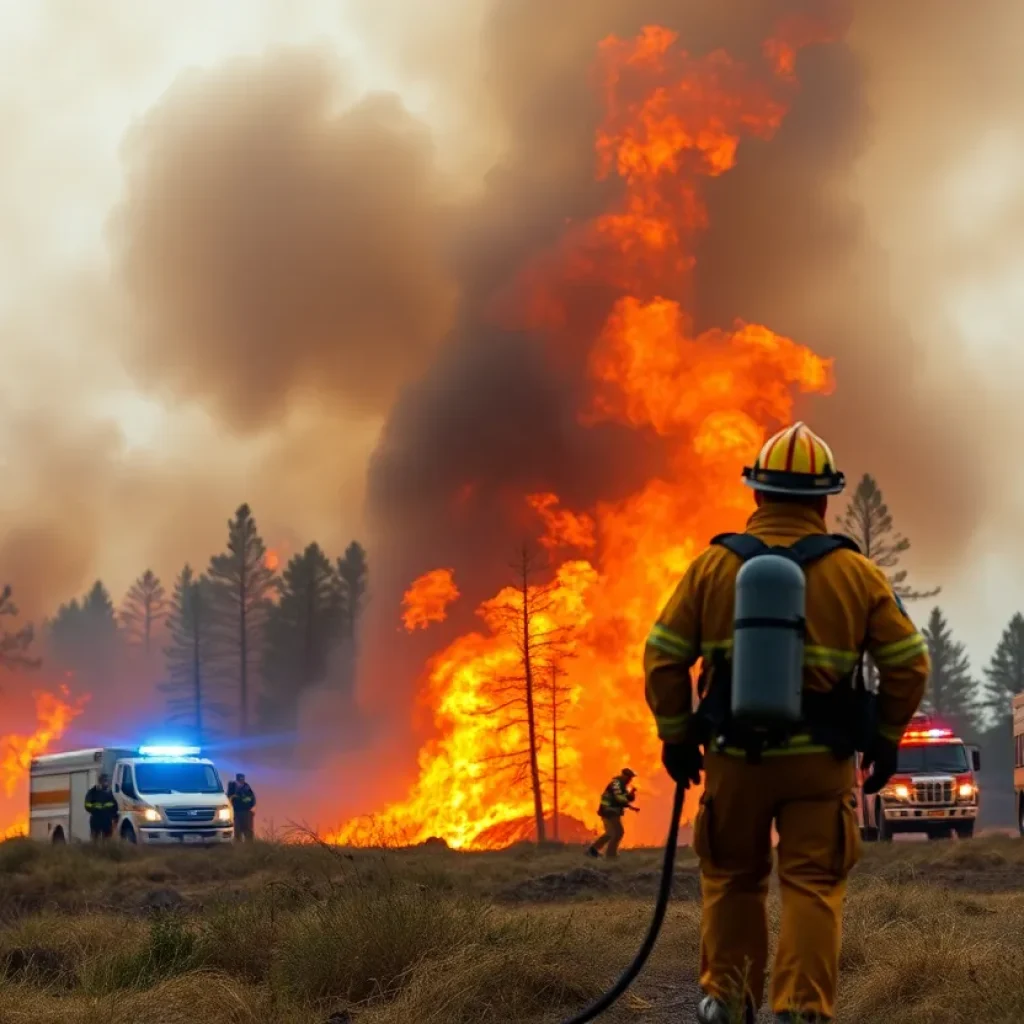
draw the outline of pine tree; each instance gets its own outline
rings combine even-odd
[[[125,628],[129,642],[142,645],[145,655],[149,655],[154,632],[166,615],[166,595],[162,583],[152,571],[148,569],[132,585],[122,603],[119,617]]]
[[[96,582],[81,601],[74,599],[61,606],[46,630],[48,649],[64,666],[76,672],[90,688],[103,687],[110,682],[110,674],[120,650],[121,635],[109,593],[101,581]]]
[[[1024,615],[1017,613],[1012,618],[1004,630],[991,660],[985,671],[987,686],[988,708],[1001,720],[1009,718],[1011,714],[1011,698],[1024,692]]]
[[[914,600],[933,597],[940,592],[940,588],[918,592],[906,584],[907,571],[898,567],[902,557],[910,548],[910,541],[894,531],[893,519],[876,480],[866,473],[857,486],[844,512],[839,519],[839,529],[857,542],[865,556],[871,559],[886,572],[895,593],[903,600]]]
[[[186,565],[176,581],[167,618],[168,644],[164,651],[166,662],[166,681],[159,684],[159,690],[167,694],[168,721],[186,724],[193,732],[195,742],[201,745],[207,742],[215,732],[210,723],[211,717],[223,718],[229,711],[225,704],[212,698],[212,685],[210,676],[212,608],[210,581],[204,576],[195,577],[190,566]]]
[[[39,659],[31,657],[29,651],[34,639],[34,631],[30,623],[13,630],[0,629],[0,669],[13,670],[20,668],[34,668],[39,666]],[[0,620],[7,618],[16,619],[20,612],[12,597],[12,588],[8,584],[0,590]]]
[[[978,724],[976,720],[978,687],[971,674],[969,660],[964,644],[955,641],[940,607],[934,607],[923,633],[928,644],[931,661],[931,672],[924,704],[926,709],[957,724],[961,731],[973,736]]]
[[[292,558],[285,569],[279,587],[279,601],[271,608],[267,622],[264,667],[266,694],[260,711],[270,730],[280,731],[295,727],[300,696],[308,689],[325,678],[338,626],[340,594],[332,564],[317,543],[311,543],[302,554]]]
[[[217,668],[223,682],[233,686],[237,691],[239,732],[243,737],[248,734],[251,690],[258,675],[265,627],[276,582],[275,574],[266,566],[266,549],[248,505],[242,504],[228,525],[228,551],[212,558],[208,574],[212,588],[214,619],[214,650]]]
[[[346,549],[344,556],[338,559],[337,570],[340,593],[340,635],[344,641],[354,643],[359,619],[366,599],[368,584],[368,568],[365,549],[354,540]]]
[[[337,663],[337,672],[342,688],[349,693],[354,689],[358,656],[358,625],[366,602],[368,585],[368,567],[365,549],[354,540],[347,547],[343,556],[337,560],[336,570],[338,590]]]

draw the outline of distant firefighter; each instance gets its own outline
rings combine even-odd
[[[639,810],[632,805],[636,798],[635,789],[629,787],[636,773],[627,767],[614,777],[603,792],[597,814],[602,818],[604,832],[587,850],[588,855],[595,858],[601,856],[601,850],[607,847],[606,858],[612,859],[616,858],[619,845],[624,837],[623,817],[626,809]]]
[[[111,838],[118,818],[118,805],[110,787],[110,777],[102,773],[98,779],[98,785],[89,789],[85,797],[84,806],[90,817],[90,832],[92,841],[97,842]]]
[[[251,786],[247,783],[244,773],[237,773],[234,781],[228,784],[227,795],[232,805],[234,816],[235,842],[253,841],[254,837],[253,819],[256,802],[255,794]]]

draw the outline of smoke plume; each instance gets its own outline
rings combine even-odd
[[[234,62],[219,71],[182,78],[130,134],[124,146],[127,195],[114,220],[113,235],[121,274],[140,317],[129,354],[142,379],[180,400],[204,402],[229,426],[249,430],[278,421],[289,402],[311,391],[360,412],[379,413],[389,405],[397,385],[424,366],[447,325],[453,292],[442,262],[441,196],[434,172],[429,134],[392,95],[346,96],[337,67],[327,54],[298,49]]]

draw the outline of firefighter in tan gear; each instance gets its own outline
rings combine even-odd
[[[606,859],[614,859],[625,833],[623,822],[625,810],[638,810],[633,805],[636,798],[636,791],[629,785],[635,777],[635,772],[627,766],[608,784],[601,797],[598,814],[603,823],[603,833],[587,850],[588,856],[599,857],[603,848],[607,847]]]
[[[857,551],[854,542],[826,534],[827,496],[841,492],[845,482],[826,443],[800,422],[771,437],[744,476],[758,504],[743,534],[719,537],[691,564],[651,631],[645,649],[646,697],[657,724],[666,770],[680,785],[697,784],[704,772],[704,790],[694,828],[694,846],[700,862],[703,898],[698,1019],[703,1024],[733,1021],[736,1009],[751,1023],[762,1000],[768,948],[766,900],[772,864],[772,825],[777,829],[781,912],[780,931],[771,979],[770,1002],[777,1021],[823,1022],[834,1018],[843,903],[848,873],[861,855],[855,800],[855,750],[862,750],[866,793],[878,792],[895,772],[899,740],[923,697],[929,669],[927,647],[881,570]],[[734,629],[763,623],[734,621],[737,576],[747,556],[766,546],[808,554],[802,566],[807,621],[799,620],[803,640],[802,685],[797,661],[795,687],[804,715],[797,726],[752,740],[731,715]],[[873,700],[852,687],[864,648],[880,673],[872,724],[856,737],[857,714]],[[690,668],[702,658],[698,712],[693,713]]]

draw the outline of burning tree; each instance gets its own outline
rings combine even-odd
[[[34,632],[31,624],[27,624],[14,630],[0,629],[0,668],[9,670],[38,667],[40,660],[28,654],[34,638]],[[18,616],[19,610],[12,597],[12,587],[6,584],[0,591],[0,619],[6,618],[13,619]]]
[[[550,729],[552,812],[552,838],[557,842],[560,838],[559,761],[559,748],[564,733],[576,727],[566,723],[572,708],[572,689],[565,681],[565,671],[558,662],[551,664],[546,707]]]
[[[539,752],[544,741],[542,726],[545,709],[551,712],[553,764],[557,773],[557,713],[564,707],[555,685],[557,666],[571,651],[571,629],[559,623],[555,598],[557,582],[537,583],[539,573],[537,556],[524,543],[513,566],[515,581],[484,607],[483,613],[492,629],[512,641],[518,661],[515,672],[494,677],[483,692],[494,702],[480,713],[495,717],[496,729],[522,736],[522,744],[490,756],[489,763],[495,771],[512,771],[516,782],[528,781],[531,790],[537,842],[545,842],[545,817]],[[545,704],[545,690],[551,695]]]
[[[151,643],[154,630],[165,617],[167,612],[166,593],[161,581],[151,570],[147,569],[132,585],[124,598],[119,614],[119,618],[125,629],[130,643],[141,644],[146,655],[150,655]]]
[[[901,557],[910,549],[910,541],[894,530],[893,519],[875,479],[866,473],[857,486],[844,512],[838,520],[839,528],[857,542],[863,553],[885,571],[895,593],[905,600],[915,600],[933,597],[940,592],[940,588],[919,592],[906,584],[907,571],[899,568]]]
[[[212,597],[211,639],[213,656],[222,681],[237,687],[239,732],[243,737],[248,733],[250,684],[258,675],[264,632],[276,583],[275,575],[266,563],[266,549],[248,505],[242,504],[228,523],[228,551],[212,558],[208,572]]]
[[[210,714],[222,718],[229,712],[227,706],[222,702],[212,700],[210,675],[212,620],[212,596],[210,580],[205,576],[195,577],[192,568],[186,564],[176,581],[167,618],[169,642],[165,650],[167,680],[158,685],[159,690],[168,695],[169,721],[186,723],[193,729],[196,742],[201,744],[208,740],[212,732],[208,722]]]

